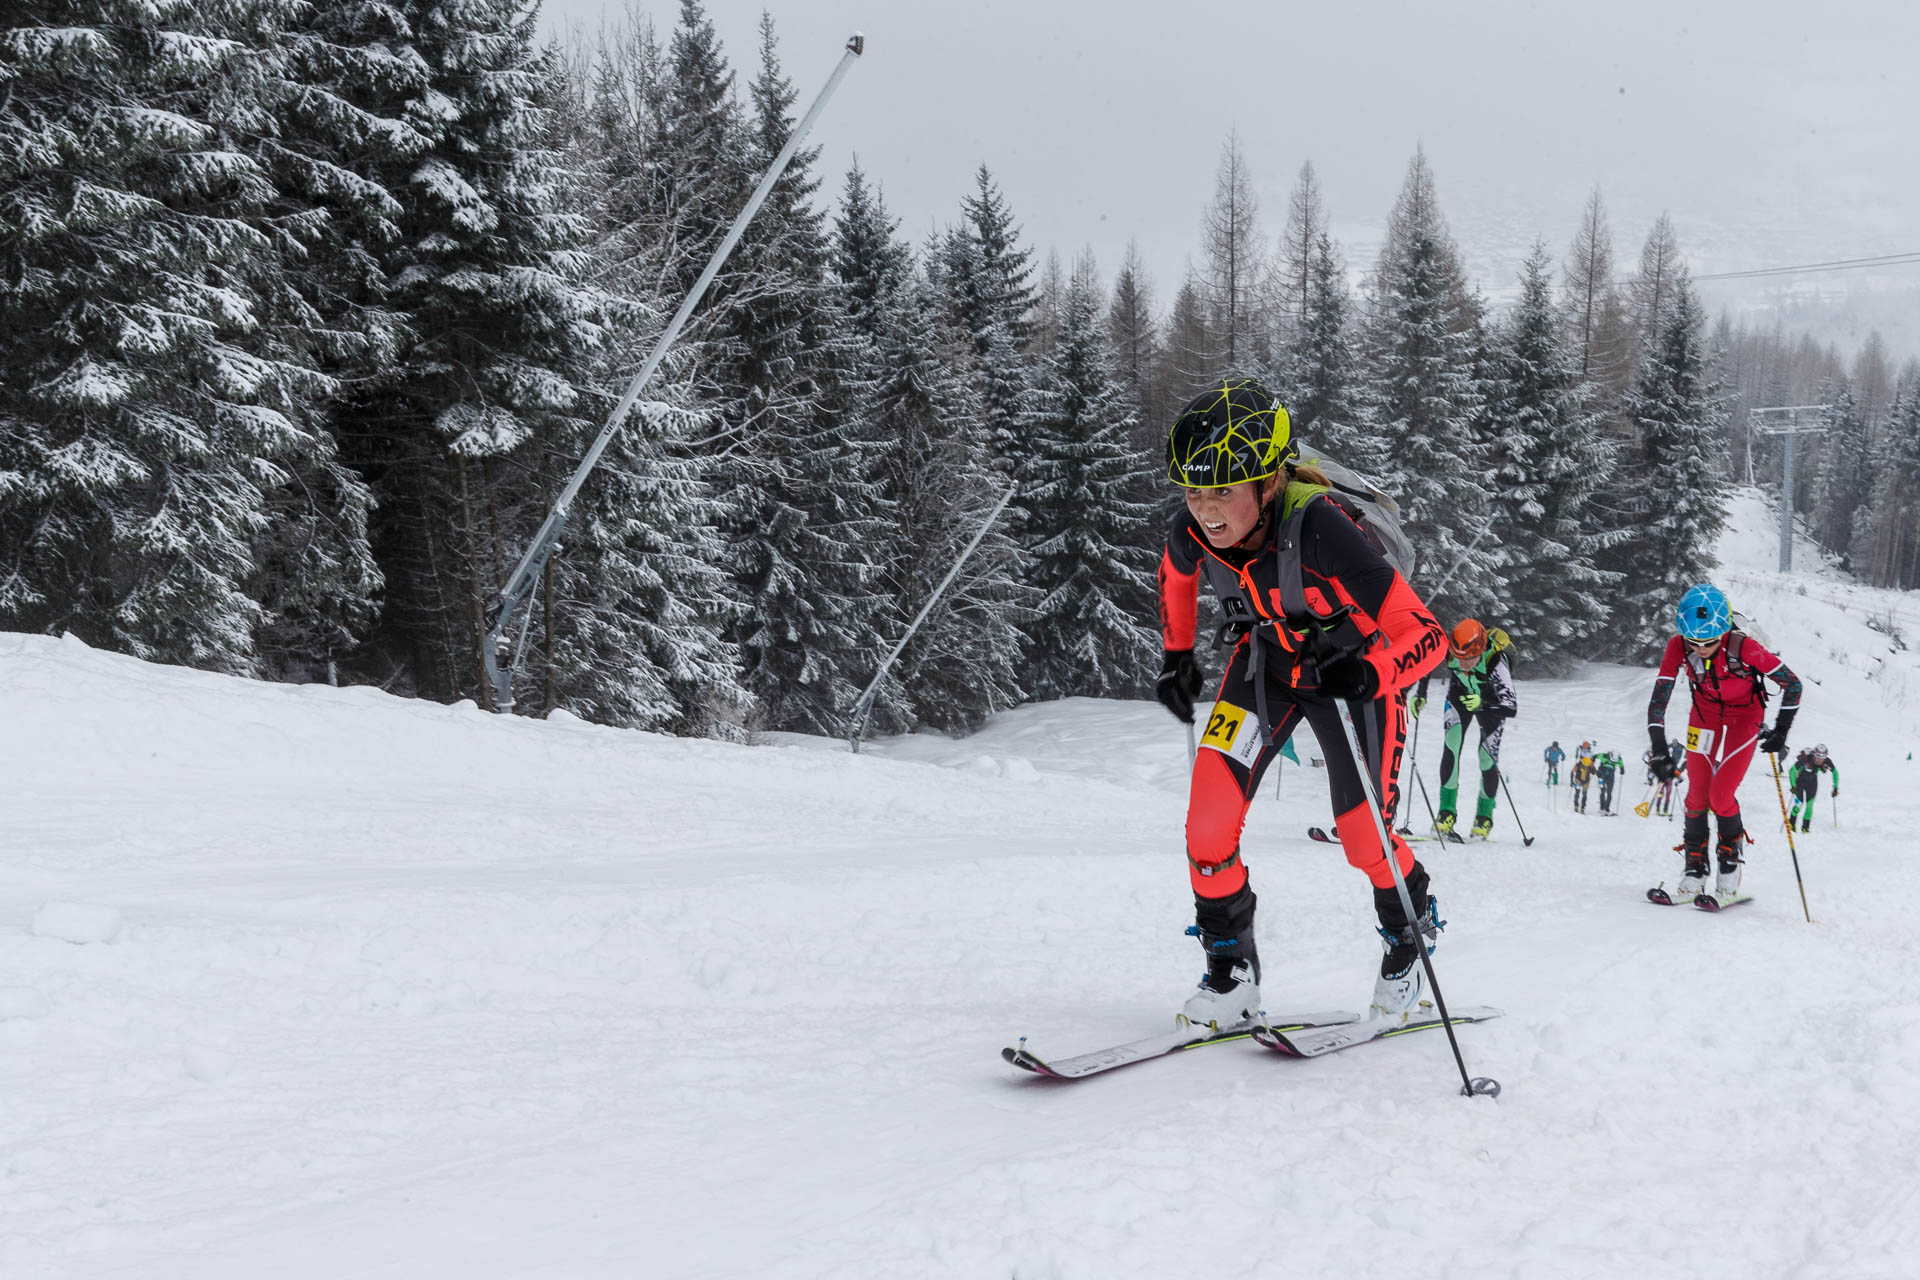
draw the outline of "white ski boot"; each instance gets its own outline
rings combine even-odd
[[[1738,894],[1742,876],[1743,862],[1736,860],[1730,864],[1725,861],[1718,862],[1714,891],[1714,895],[1724,901]]]
[[[1423,969],[1416,954],[1405,970],[1393,975],[1383,973],[1378,977],[1369,1011],[1369,1017],[1401,1024],[1431,1011],[1431,1001],[1426,999],[1426,982]]]
[[[1705,883],[1708,870],[1708,863],[1704,848],[1691,852],[1684,843],[1676,848],[1684,855],[1683,873],[1676,891],[1676,901],[1687,902],[1705,892]]]
[[[1259,986],[1260,968],[1253,928],[1257,899],[1249,885],[1223,899],[1196,898],[1196,922],[1186,933],[1199,939],[1206,955],[1207,971],[1176,1017],[1176,1026],[1202,1029],[1226,1030],[1256,1021],[1262,1008]]]
[[[1716,853],[1717,872],[1713,895],[1724,903],[1738,895],[1743,869],[1742,847],[1746,841],[1744,830],[1721,831],[1717,844]]]
[[[1176,1017],[1176,1025],[1201,1029],[1225,1030],[1256,1021],[1262,1007],[1255,961],[1233,957],[1224,964],[1210,963],[1208,971]]]
[[[1424,907],[1414,925],[1404,925],[1405,914],[1396,890],[1376,890],[1376,911],[1382,923],[1378,930],[1385,944],[1368,1017],[1401,1024],[1433,1012],[1420,955],[1420,944],[1429,956],[1437,944],[1437,934],[1445,923],[1438,920],[1436,903],[1427,890],[1428,876],[1418,862],[1406,879],[1409,893],[1417,903],[1424,900]]]

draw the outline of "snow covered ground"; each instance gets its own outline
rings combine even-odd
[[[1568,682],[1526,684],[1507,750],[1530,850],[1503,809],[1494,843],[1429,853],[1447,931],[1435,959],[1449,999],[1508,1011],[1460,1034],[1471,1070],[1503,1081],[1499,1100],[1464,1100],[1444,1038],[1430,1033],[1302,1063],[1240,1043],[1065,1086],[1015,1073],[997,1055],[1015,1036],[1066,1054],[1161,1029],[1199,972],[1181,845],[1186,736],[1156,705],[1078,701],[1018,709],[967,741],[914,737],[869,748],[798,738],[750,748],[492,716],[356,690],[262,685],[141,663],[43,637],[0,635],[0,1272],[5,1277],[1095,1277],[1234,1273],[1294,1277],[1911,1277],[1920,1243],[1920,938],[1911,835],[1920,819],[1918,601],[1854,586],[1803,553],[1794,579],[1776,576],[1768,510],[1742,498],[1726,543],[1728,589],[1810,683],[1795,743],[1828,742],[1843,773],[1838,830],[1829,797],[1799,851],[1815,925],[1805,923],[1765,769],[1751,775],[1742,799],[1761,836],[1746,877],[1757,901],[1719,917],[1646,904],[1643,889],[1676,873],[1677,823],[1554,812],[1535,763],[1547,742],[1590,738],[1638,760],[1650,672],[1592,665]],[[1330,817],[1321,772],[1292,766],[1257,802],[1247,834],[1271,1008],[1362,1007],[1378,955],[1365,880],[1303,830]],[[1433,786],[1439,710],[1431,707],[1418,758]]]

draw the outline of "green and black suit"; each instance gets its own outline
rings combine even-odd
[[[1839,775],[1837,767],[1829,757],[1817,755],[1810,751],[1801,751],[1790,769],[1788,776],[1793,801],[1788,824],[1799,823],[1801,831],[1810,831],[1821,771],[1830,771],[1832,775],[1832,793],[1837,796]]]
[[[1442,755],[1440,809],[1443,816],[1455,813],[1460,783],[1460,760],[1469,719],[1478,723],[1480,731],[1479,755],[1480,789],[1475,817],[1490,820],[1494,810],[1500,778],[1498,758],[1506,721],[1517,714],[1517,702],[1507,652],[1509,646],[1504,632],[1492,629],[1487,649],[1478,660],[1463,669],[1458,658],[1450,657],[1444,666],[1449,675],[1445,714],[1445,746]],[[1423,704],[1431,676],[1422,680],[1419,695]]]

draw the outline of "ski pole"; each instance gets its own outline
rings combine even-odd
[[[1770,752],[1769,756],[1782,814],[1788,844],[1803,905],[1803,912],[1808,923],[1812,923],[1793,839],[1792,823],[1788,816],[1782,783],[1778,757]]]
[[[1413,717],[1414,724],[1412,740],[1407,758],[1407,767],[1412,770],[1417,781],[1421,781],[1421,786],[1424,796],[1424,784],[1420,779],[1417,761],[1417,752],[1420,723],[1420,717],[1417,715]],[[1400,835],[1410,834],[1412,829],[1410,824],[1403,824],[1399,831]],[[1431,805],[1429,800],[1428,806],[1431,813]],[[1437,826],[1437,817],[1435,821]]]
[[[1438,826],[1437,814],[1433,808],[1429,794],[1424,785],[1424,781],[1416,770],[1415,777],[1425,805],[1429,811],[1430,821],[1430,826],[1436,837],[1445,839]]]
[[[1194,724],[1191,719],[1187,723],[1187,738],[1189,750],[1188,759],[1189,767],[1193,764],[1197,757],[1197,747]]]
[[[1523,838],[1524,847],[1530,847],[1533,842],[1534,838],[1527,835],[1511,796],[1511,792],[1504,771],[1500,772],[1501,785],[1506,798],[1510,813]]]
[[[1382,849],[1393,878],[1405,916],[1414,934],[1415,944],[1464,1084],[1463,1095],[1498,1097],[1500,1084],[1489,1077],[1470,1077],[1439,987],[1429,951],[1418,928],[1418,917],[1397,858],[1377,791],[1375,778],[1369,770],[1361,748],[1353,718],[1355,705],[1350,703],[1341,709],[1340,719],[1355,767],[1363,782],[1363,789]]]
[[[1647,789],[1646,795],[1642,802],[1634,806],[1634,811],[1638,816],[1645,818],[1649,816],[1652,808],[1652,804],[1658,789],[1658,782],[1650,782]]]

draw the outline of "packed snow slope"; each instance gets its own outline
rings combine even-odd
[[[1764,766],[1742,792],[1759,841],[1746,876],[1756,901],[1720,916],[1647,904],[1645,888],[1676,876],[1678,824],[1631,815],[1644,789],[1631,771],[1613,817],[1575,816],[1542,785],[1541,750],[1590,738],[1638,761],[1650,672],[1592,665],[1570,681],[1525,683],[1507,747],[1518,815],[1502,808],[1492,844],[1423,849],[1448,926],[1435,960],[1449,999],[1507,1011],[1460,1033],[1469,1068],[1505,1085],[1499,1100],[1463,1099],[1444,1037],[1431,1032],[1306,1062],[1235,1043],[1064,1086],[1014,1072],[997,1053],[1020,1034],[1045,1053],[1074,1053],[1163,1028],[1199,973],[1182,848],[1186,734],[1154,704],[1077,701],[1018,709],[967,741],[912,737],[853,754],[823,739],[744,747],[486,715],[349,689],[265,685],[146,664],[45,637],[0,635],[0,1274],[9,1277],[1060,1277],[1245,1274],[1293,1277],[1911,1277],[1920,1236],[1920,947],[1912,833],[1920,823],[1920,669],[1914,600],[1854,586],[1803,552],[1801,573],[1778,577],[1764,503],[1744,497],[1726,547],[1729,589],[1809,683],[1795,744],[1828,743],[1844,780],[1800,845],[1807,924]],[[1266,783],[1247,830],[1270,1010],[1365,1006],[1378,955],[1365,879],[1303,830],[1330,817],[1311,739],[1302,766]],[[1417,763],[1434,786],[1438,706],[1424,720]]]

